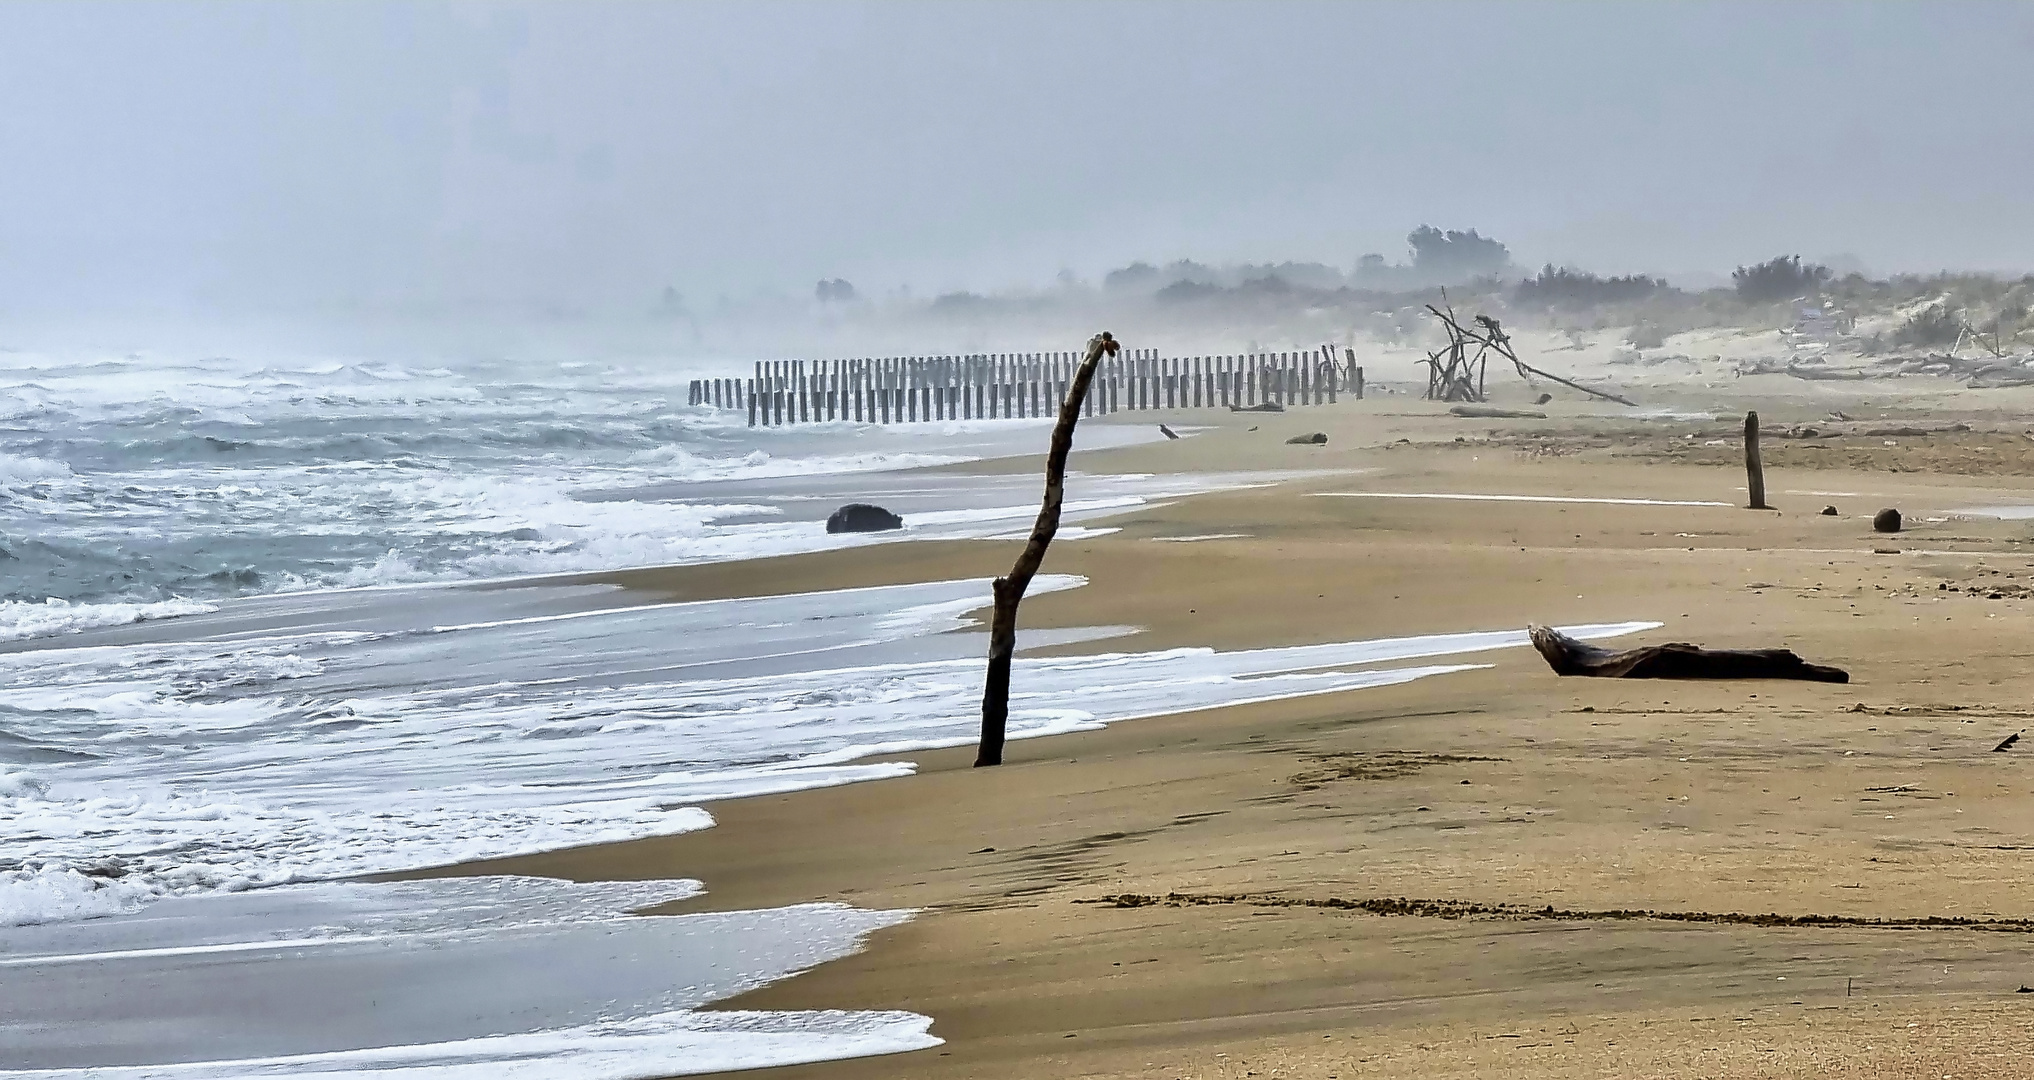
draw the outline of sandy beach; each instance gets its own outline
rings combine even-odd
[[[969,749],[910,754],[911,777],[714,804],[714,830],[462,867],[592,880],[697,875],[709,892],[670,910],[734,910],[819,900],[921,911],[862,953],[724,1004],[729,1008],[898,1008],[933,1016],[939,1049],[787,1070],[787,1077],[1756,1076],[2022,1075],[2034,892],[2024,872],[2034,817],[2021,751],[1991,752],[2029,716],[2024,525],[1955,511],[2034,499],[2034,444],[1995,394],[1997,413],[1880,407],[1810,451],[1783,440],[1767,469],[1772,513],[1745,510],[1737,445],[1716,446],[1738,401],[1705,401],[1665,420],[1597,412],[1521,421],[1463,420],[1401,397],[1279,415],[1180,413],[1172,422],[1209,428],[1194,438],[1097,454],[1091,469],[1320,469],[1276,485],[1198,496],[1110,519],[1120,532],[1055,544],[1047,569],[1086,576],[1089,586],[1027,602],[1025,627],[1135,624],[1135,648],[1259,647],[1551,623],[1658,621],[1619,645],[1685,640],[1721,647],[1783,646],[1851,672],[1850,684],[1557,679],[1529,648],[1475,655],[1484,668],[1396,686],[1158,718],[1015,744],[1004,768],[974,770]],[[925,543],[606,576],[645,595],[688,598],[992,575],[1009,562],[1015,542]],[[1544,496],[1725,505],[1348,497],[1367,493]],[[1819,421],[1840,403],[1762,402],[1768,425]],[[1873,533],[1871,513],[1899,506],[1910,527],[1894,537]],[[1302,430],[1328,433],[1326,448],[1284,444]],[[1866,435],[1899,424],[1930,434]]]
[[[473,2],[83,4],[0,2],[0,507],[0,1080],[1131,1080],[2034,1079],[2034,231],[2034,112],[2034,5],[1488,4]]]

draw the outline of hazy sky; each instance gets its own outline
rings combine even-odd
[[[1135,258],[1353,261],[1369,250],[1399,258],[1412,225],[1482,229],[1529,263],[1551,260],[1607,271],[1719,270],[1779,253],[1854,254],[1875,269],[2034,266],[2034,4],[1721,4],[714,3],[0,2],[0,313],[188,307],[216,311],[548,302],[639,311],[668,283],[698,302],[774,288],[806,295],[819,277],[845,276],[869,292],[1045,285],[1064,267],[1087,277]]]

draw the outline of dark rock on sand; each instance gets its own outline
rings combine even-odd
[[[1879,511],[1873,518],[1873,527],[1877,532],[1892,533],[1900,531],[1902,527],[1902,517],[1900,511],[1894,508],[1886,508]]]
[[[1836,507],[1830,505],[1824,507],[1820,514],[1823,516],[1838,516],[1839,513]]]
[[[1291,437],[1285,441],[1290,445],[1325,445],[1328,441],[1328,436],[1324,433],[1317,432]]]
[[[899,516],[881,507],[870,504],[853,503],[842,506],[827,519],[826,528],[827,533],[886,531],[903,528],[903,521]]]

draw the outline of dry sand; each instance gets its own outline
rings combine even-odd
[[[1087,575],[1090,586],[1028,601],[1025,626],[1140,625],[1125,647],[1276,645],[1590,621],[1658,620],[1663,628],[1617,641],[1788,647],[1853,673],[1850,685],[1559,680],[1530,649],[1484,654],[1488,669],[1350,693],[1117,724],[1103,731],[1012,744],[1006,767],[974,771],[968,750],[911,755],[920,773],[907,779],[715,804],[715,830],[468,867],[597,879],[695,875],[711,889],[691,910],[830,900],[924,911],[861,954],[727,1003],[732,1008],[902,1008],[930,1014],[946,1046],[913,1054],[782,1070],[785,1077],[2024,1077],[2034,1008],[2034,923],[1891,928],[1840,919],[2016,920],[2034,916],[2034,745],[1991,753],[2034,712],[2028,524],[1948,515],[2016,493],[2034,503],[2034,443],[2006,412],[2027,402],[2002,392],[1887,408],[1893,389],[1763,378],[1753,387],[1770,424],[1818,423],[1832,407],[1869,415],[1818,451],[1785,439],[1766,481],[1777,513],[1710,507],[1322,498],[1319,493],[1385,490],[1741,501],[1744,478],[1726,425],[1702,418],[1748,400],[1689,394],[1685,420],[1560,412],[1548,421],[1459,421],[1401,396],[1268,416],[1178,413],[1168,423],[1215,425],[1197,437],[1078,460],[1087,469],[1315,468],[1345,471],[1143,509],[1115,520],[1119,533],[1054,545],[1046,569]],[[991,574],[1009,565],[1013,542],[896,545],[725,566],[606,575],[657,595],[698,597]],[[1953,419],[1978,430],[1890,438],[1863,433],[1870,424],[1944,425]],[[1873,534],[1869,517],[1897,505],[1914,527],[1896,538]],[[1327,431],[1328,447],[1285,446],[1287,434]],[[1167,543],[1161,538],[1234,533],[1242,538]]]

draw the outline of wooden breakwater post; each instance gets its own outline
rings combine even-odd
[[[1748,508],[1756,510],[1770,509],[1765,500],[1765,489],[1759,443],[1759,421],[1757,411],[1748,411],[1744,425],[1744,447],[1745,461],[1748,477]]]

